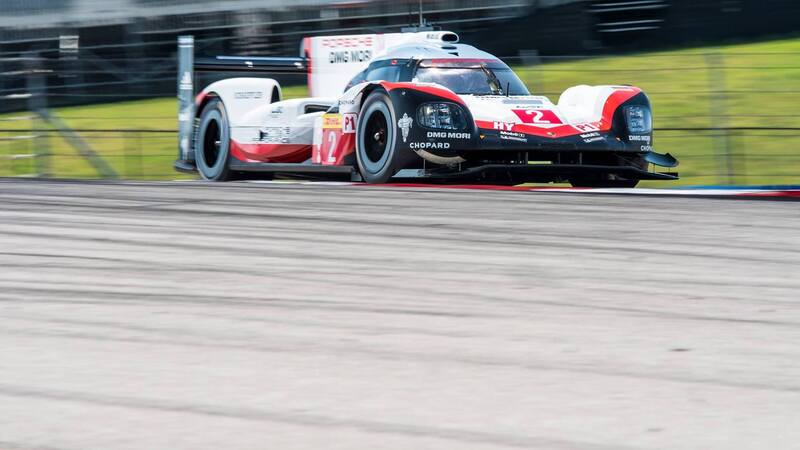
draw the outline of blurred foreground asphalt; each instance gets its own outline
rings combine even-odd
[[[800,449],[800,204],[787,202],[312,185],[39,182],[0,180],[0,449],[210,449],[473,449],[508,448],[565,449]]]

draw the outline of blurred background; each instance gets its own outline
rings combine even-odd
[[[549,96],[555,103],[563,89],[576,84],[634,84],[644,89],[651,99],[655,117],[655,148],[680,158],[681,185],[796,184],[800,181],[800,1],[784,0],[422,0],[425,18],[437,27],[460,33],[462,41],[496,54],[515,68],[533,93]],[[301,37],[310,35],[393,32],[417,22],[419,3],[398,1],[244,0],[0,0],[4,14],[0,15],[0,176],[83,178],[182,179],[171,167],[177,153],[176,42],[178,35],[195,35],[197,55],[298,55]],[[303,77],[284,76],[281,80],[286,98],[306,95]],[[649,186],[675,185],[649,182]]]

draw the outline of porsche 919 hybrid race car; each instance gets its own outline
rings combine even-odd
[[[306,73],[311,97],[282,101],[279,83],[269,78],[239,77],[214,81],[181,107],[181,155],[175,165],[179,171],[197,171],[206,180],[223,181],[244,173],[317,178],[343,178],[370,183],[408,181],[513,184],[528,182],[568,182],[575,186],[634,187],[642,179],[674,180],[678,174],[651,170],[651,165],[672,168],[678,165],[673,156],[653,152],[652,115],[648,97],[636,86],[573,86],[562,93],[556,105],[544,96],[532,95],[517,75],[499,58],[459,42],[457,34],[443,30],[384,34],[316,37],[303,39],[301,58],[216,57],[192,62],[191,71]],[[183,72],[178,91],[193,90],[194,72]],[[180,45],[191,44],[186,36]]]

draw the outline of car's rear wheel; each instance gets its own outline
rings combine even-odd
[[[396,173],[399,160],[396,145],[397,134],[395,130],[396,119],[390,98],[384,91],[375,91],[369,95],[362,108],[357,129],[356,156],[359,170],[364,180],[368,183],[385,183]]]
[[[230,139],[230,129],[224,105],[219,99],[212,99],[202,110],[199,124],[195,139],[195,158],[198,171],[204,179],[212,181],[227,181],[230,177],[229,161]]]

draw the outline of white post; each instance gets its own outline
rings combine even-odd
[[[178,112],[178,141],[179,147],[178,160],[186,162],[194,162],[193,142],[192,144],[195,112],[194,95],[194,36],[178,36],[178,101],[179,105]]]

